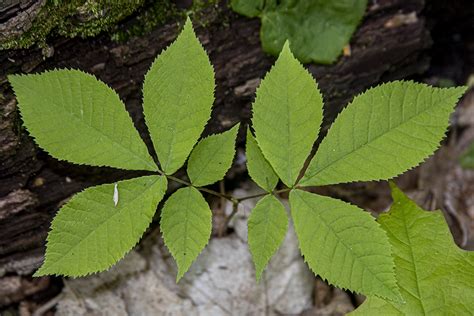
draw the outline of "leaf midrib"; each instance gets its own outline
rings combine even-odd
[[[403,223],[403,227],[405,231],[410,247],[409,248],[410,256],[412,260],[414,269],[413,271],[415,275],[416,285],[416,289],[418,296],[417,298],[420,304],[423,314],[426,315],[426,310],[423,303],[422,295],[420,289],[420,285],[418,281],[418,270],[413,251],[413,246],[407,225],[407,216],[402,216]]]
[[[261,252],[260,258],[261,258],[265,261],[262,266],[264,267],[259,266],[258,268],[260,273],[263,272],[265,265],[268,261],[267,257],[266,259],[266,254],[264,250],[268,249],[267,240],[268,242],[268,237],[269,233],[268,232],[270,224],[271,223],[270,216],[268,216],[270,212],[269,210],[264,208],[264,210],[263,210],[265,213],[263,217],[264,217],[263,223],[264,227],[264,236],[261,249],[260,248]],[[273,202],[270,200],[268,200],[268,202]]]

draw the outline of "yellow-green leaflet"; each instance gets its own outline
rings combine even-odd
[[[386,235],[371,215],[355,206],[336,199],[318,195],[297,189],[290,192],[290,204],[292,216],[301,251],[306,261],[313,272],[334,285],[367,295],[373,295],[397,301],[401,298],[396,282],[390,244]]]
[[[424,84],[409,82],[395,81],[375,87],[356,97],[341,113],[330,128],[327,135],[323,140],[316,154],[312,160],[300,184],[304,186],[324,185],[356,181],[386,180],[396,176],[419,164],[437,149],[445,135],[451,113],[460,96],[465,92],[466,88],[462,87],[444,89],[430,87]]]
[[[273,195],[269,195],[262,198],[251,212],[248,222],[248,242],[249,246],[255,266],[257,280],[260,280],[262,273],[270,259],[279,248],[285,237],[288,227],[288,219],[286,211],[284,207],[278,199]]]
[[[82,276],[108,269],[125,255],[132,247],[136,245],[151,222],[158,204],[165,194],[167,183],[166,177],[156,176],[143,177],[117,182],[117,189],[120,193],[120,198],[116,206],[113,197],[115,184],[105,184],[89,188],[77,194],[61,208],[52,223],[50,232],[47,239],[47,247],[45,261],[41,268],[36,272],[35,276],[49,275]]]
[[[206,124],[210,117],[212,105],[214,100],[214,73],[208,57],[201,44],[194,33],[190,19],[188,18],[182,32],[174,42],[156,58],[145,77],[143,89],[143,104],[145,119],[163,171],[167,174],[172,174],[182,167],[193,147],[198,140]]]
[[[229,130],[220,134],[211,135],[199,141],[189,157],[187,168],[187,172],[192,184],[195,186],[203,186],[211,184],[223,179],[226,173],[231,166],[235,153],[235,142],[238,130],[240,125],[238,124]]]
[[[378,220],[381,226],[387,233],[393,249],[394,256],[396,277],[405,303],[389,301],[370,296],[352,315],[471,315],[474,310],[474,252],[462,250],[455,244],[447,224],[441,211],[428,212],[423,210],[407,197],[402,191],[392,184],[392,194],[394,202],[389,212],[381,215]]]
[[[161,213],[161,217],[160,226],[164,241],[176,262],[178,267],[177,282],[183,276],[200,253],[208,243],[211,234],[212,226],[212,214],[209,206],[199,191],[193,187],[186,187],[178,190],[166,201]]]
[[[275,172],[269,163],[263,155],[255,139],[251,133],[249,129],[247,131],[246,146],[246,150],[247,168],[249,175],[255,183],[257,183],[260,187],[269,192],[275,189],[279,179]]]
[[[262,81],[256,93],[257,95],[252,109],[253,113],[252,121],[255,132],[257,142],[264,156],[269,162],[283,183],[290,187],[294,185],[306,159],[311,151],[313,143],[316,139],[322,119],[322,110],[323,102],[322,97],[313,78],[293,56],[287,43],[284,47],[278,59],[275,64]]]
[[[52,70],[40,74],[26,75],[14,75],[8,77],[17,97],[22,118],[28,130],[40,146],[54,157],[75,163],[135,170],[157,170],[156,165],[147,150],[122,102],[114,91],[92,75],[76,70]]]

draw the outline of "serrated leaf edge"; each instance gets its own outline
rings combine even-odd
[[[169,50],[172,45],[178,40],[187,25],[190,24],[191,31],[194,35],[199,45],[203,50],[207,56],[207,60],[209,65],[212,70],[214,80],[213,95],[215,101],[215,93],[216,89],[215,78],[215,70],[213,64],[210,62],[209,55],[205,48],[202,44],[199,38],[195,32],[192,22],[188,15],[182,29],[178,33],[177,37],[171,42],[158,54],[150,65],[145,73],[144,79],[143,81],[141,90],[142,94],[142,106],[145,100],[144,93],[144,85],[147,80],[150,71],[155,63],[165,52]],[[211,112],[208,117],[205,123],[205,127],[207,125],[211,117],[213,105],[211,107]],[[146,115],[144,115],[144,120],[148,130],[148,125]],[[151,142],[154,148],[153,140],[149,132]],[[161,162],[159,162],[159,166],[162,167]],[[187,157],[189,159],[189,153]],[[185,161],[183,164],[184,165]]]
[[[263,274],[267,268],[269,263],[271,260],[276,254],[281,247],[285,240],[285,238],[289,228],[289,222],[287,210],[282,204],[280,200],[274,195],[268,195],[264,197],[259,201],[259,202],[265,198],[270,196],[275,198],[281,205],[285,211],[286,217],[286,226],[285,231],[286,231],[281,240],[278,247],[268,259],[263,266],[262,269],[259,270],[254,260],[253,259],[253,255],[252,251],[250,251],[252,256],[252,262],[254,266],[256,273],[256,279],[259,283]],[[249,229],[247,232],[247,240],[249,240],[248,235],[249,237]],[[250,250],[250,246],[249,244],[249,248]],[[249,219],[250,221],[250,216]]]
[[[96,77],[95,75],[84,71],[80,69],[70,68],[69,67],[63,68],[56,68],[55,68],[37,73],[29,74],[15,74],[7,76],[9,83],[11,77],[26,77],[41,76],[42,74],[49,73],[64,71],[77,72],[95,79],[97,83],[102,84],[109,90],[115,94],[120,102],[123,106],[123,109],[127,114],[133,126],[133,128],[136,132],[139,138],[147,150],[150,160],[153,161],[153,159],[149,152],[147,147],[142,138],[140,134],[136,128],[132,118],[129,111],[126,109],[125,104],[116,91],[110,86],[105,82]],[[74,162],[64,159],[62,159],[51,154],[38,143],[34,134],[29,131],[29,127],[24,124],[22,125],[28,132],[29,136],[33,139],[35,144],[49,155],[57,160],[82,166],[102,167],[106,167],[111,168],[122,170],[130,170],[130,169],[108,166],[110,165],[80,163]],[[147,171],[157,171],[158,169],[157,164],[150,164],[138,156],[134,156],[148,165],[151,169],[141,169]],[[18,106],[19,102],[17,101],[17,107],[19,114],[23,122],[22,111],[21,106]],[[15,90],[11,84],[16,100],[18,100]],[[141,171],[136,169],[134,170]]]
[[[177,264],[176,260],[171,252],[170,247],[169,247],[167,242],[163,235],[162,236],[163,243],[164,243],[166,247],[169,251],[172,257],[176,264],[177,269],[176,282],[177,284],[181,279],[189,270],[208,245],[210,241],[212,233],[212,211],[199,190],[196,188],[192,186],[187,186],[189,187],[183,187],[179,189],[188,188],[193,188],[197,191],[198,191],[201,196],[204,200],[207,205],[207,206],[211,212],[211,224],[210,222],[211,229],[211,233],[206,243],[201,250],[197,255],[191,262],[188,269],[180,274],[178,265]],[[167,202],[168,202],[169,198],[168,198],[163,206],[163,209]],[[160,230],[161,228],[161,215],[160,213]]]
[[[270,193],[274,190],[280,180],[273,167],[270,163],[265,157],[258,144],[256,140],[256,138],[252,133],[249,127],[247,127],[246,132],[246,141],[245,150],[247,151],[248,134],[250,134],[250,135],[255,142],[258,148],[264,159],[264,160],[273,171],[274,174],[277,178],[277,182],[275,186],[275,187],[270,190],[266,190],[268,189],[261,186],[261,185],[257,183],[257,182],[252,176],[249,171],[248,174],[249,176],[255,184],[256,184],[261,188],[267,192]],[[248,166],[247,169],[248,171]]]
[[[227,174],[228,170],[232,167],[233,159],[234,161],[236,153],[235,150],[235,144],[240,126],[240,123],[237,123],[229,129],[222,132],[208,135],[202,138],[196,143],[191,151],[190,155],[188,157],[187,161],[189,164],[189,160],[195,148],[203,141],[209,138],[219,136],[226,133],[230,133],[234,132],[233,130],[235,129],[235,135],[233,139],[234,147],[234,153],[231,161],[230,164],[227,169],[226,172]],[[191,181],[193,186],[197,188],[202,187],[212,184],[216,182],[205,184],[200,184],[196,185]],[[220,181],[219,179],[215,182]]]
[[[317,92],[322,96],[322,107],[323,111],[320,125],[318,128],[315,141],[318,139],[324,119],[324,96],[321,92],[318,84],[311,72],[308,71],[304,66],[293,54],[290,48],[290,44],[289,40],[286,40],[278,58],[280,58],[280,56],[283,52],[284,49],[288,49],[290,54],[294,59],[302,68],[312,79]],[[256,95],[255,99],[252,103],[251,111],[253,119],[254,111],[254,105],[257,101],[261,87],[262,82],[264,81],[275,67],[276,65],[276,61],[268,71],[267,71],[256,89],[255,94]],[[262,154],[269,164],[273,169],[281,181],[280,177],[274,167],[268,159],[262,149]],[[262,148],[255,131],[255,135],[254,137],[260,149]],[[299,171],[300,175],[304,168],[304,162]],[[293,187],[299,183],[298,175]],[[305,161],[308,159],[307,157]],[[314,147],[314,141],[313,144]]]
[[[354,294],[359,294],[369,296],[376,296],[382,298],[387,299],[390,301],[393,299],[387,297],[378,295],[375,293],[371,294],[363,293],[358,289],[353,289],[347,288],[336,283],[337,282],[332,282],[318,273],[312,269],[309,263],[306,259],[306,256],[304,255],[299,242],[298,243],[298,248],[303,259],[305,263],[308,267],[315,275],[320,277],[324,281],[330,285],[334,286],[343,290],[348,291]],[[373,216],[371,216],[373,220],[380,229],[384,234],[384,239],[389,247],[389,251],[393,259],[393,248],[391,243],[385,231],[376,220]],[[395,269],[395,265],[393,261],[392,262],[391,268],[393,277],[396,281],[397,288],[394,294],[398,295],[398,300],[401,302],[405,302],[399,290],[398,281],[396,278]],[[366,211],[351,203],[340,200],[340,201],[353,206],[353,207],[358,208],[362,212],[366,212]],[[290,191],[297,191],[295,190],[305,191],[298,188],[297,189],[293,189]],[[328,196],[321,195],[320,196],[326,197]]]
[[[387,82],[371,87],[356,95],[352,99],[338,114],[332,123],[327,132],[344,111],[348,107],[353,103],[354,99],[363,95],[369,91],[385,86],[395,83],[411,83],[424,86],[431,89],[446,90],[455,90],[464,87],[465,89],[464,93],[457,98],[457,102],[452,105],[453,110],[459,102],[463,96],[468,87],[464,86],[461,86],[445,88],[433,87],[427,84],[423,83],[419,83],[412,80],[396,80]],[[402,174],[414,169],[426,161],[435,154],[437,150],[441,147],[443,139],[445,139],[449,129],[449,117],[448,119],[444,135],[438,145],[432,153],[428,155],[422,160],[417,164],[405,170],[390,178],[382,178],[370,180],[376,182],[392,180]],[[309,166],[309,163],[304,172],[303,176],[295,185],[306,188],[313,187],[315,185],[305,185],[304,181],[306,171]],[[326,186],[338,184],[347,184],[359,182],[363,180],[352,180],[354,181],[332,183],[328,184],[318,185],[315,186]],[[316,152],[310,161],[317,155],[317,150]],[[314,175],[307,179],[309,180],[316,175]],[[326,135],[321,141],[321,142],[328,136]]]

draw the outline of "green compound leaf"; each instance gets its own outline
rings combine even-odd
[[[395,281],[394,266],[389,242],[385,233],[379,226],[371,215],[355,206],[339,200],[299,190],[291,190],[290,195],[290,204],[292,216],[301,251],[310,268],[317,274],[336,286],[367,295],[373,295],[394,300],[400,300],[400,295]]]
[[[454,106],[465,91],[466,87],[443,89],[430,87],[424,84],[395,81],[367,90],[364,94],[357,96],[347,108],[343,110],[330,129],[311,162],[300,184],[304,186],[324,185],[357,181],[386,180],[394,177],[419,164],[436,150],[444,136],[449,122],[449,118]]]
[[[260,16],[262,25],[260,32],[261,41],[264,51],[277,56],[286,40],[290,41],[295,56],[303,63],[313,62],[324,63],[333,63],[342,52],[343,48],[349,41],[366,10],[367,0],[340,1],[322,0],[269,0],[265,1],[245,0],[232,0],[231,4],[234,11],[250,17]]]
[[[162,210],[160,225],[164,241],[176,262],[178,267],[177,282],[183,276],[208,242],[211,234],[212,226],[212,213],[207,203],[199,191],[193,187],[186,187],[178,190],[167,200]]]
[[[211,135],[199,141],[199,142],[193,150],[189,158],[187,169],[187,172],[192,184],[199,187],[211,184],[223,179],[226,173],[231,166],[235,153],[235,143],[238,130],[240,125],[238,124],[230,130],[220,134]]]
[[[306,159],[309,154],[316,139],[322,119],[322,108],[323,102],[322,97],[313,78],[293,56],[287,43],[284,47],[278,59],[275,64],[262,81],[256,93],[256,99],[253,105],[253,116],[252,120],[257,142],[263,153],[283,182],[290,187],[294,185]]]
[[[47,247],[45,261],[42,267],[36,272],[35,276],[50,275],[55,274],[76,277],[106,270],[123,257],[139,240],[151,222],[158,204],[165,194],[167,183],[166,177],[156,176],[155,175],[117,182],[118,204],[114,202],[115,184],[105,184],[89,188],[75,195],[60,210],[53,220],[50,232],[47,239]]]
[[[253,180],[256,183],[262,188],[268,192],[271,192],[275,188],[277,184],[279,179],[275,172],[271,166],[263,155],[255,139],[251,133],[249,129],[247,131],[246,149],[247,167],[249,175]]]
[[[214,73],[208,57],[193,30],[191,22],[188,17],[183,30],[176,40],[156,58],[145,77],[143,92],[144,98],[143,103],[145,119],[148,127],[163,171],[167,174],[171,174],[178,170],[183,165],[192,149],[198,140],[210,115],[214,97]]]
[[[15,75],[9,76],[9,80],[13,87],[19,103],[19,108],[25,125],[40,147],[59,159],[76,163],[136,170],[153,170],[157,169],[122,102],[116,93],[104,83],[98,80],[93,76],[77,70],[53,70],[41,74],[27,75]]]
[[[392,183],[392,194],[394,202],[389,212],[380,216],[378,220],[381,226],[387,233],[393,248],[397,280],[406,303],[393,302],[370,296],[352,315],[471,315],[474,310],[474,253],[460,249],[455,244],[441,211],[429,212],[423,210],[412,201]]]
[[[278,199],[272,195],[267,195],[259,201],[251,213],[248,222],[248,242],[249,246],[255,266],[257,280],[260,280],[262,273],[270,259],[279,248],[285,237],[288,227],[288,219],[286,211],[284,207]]]

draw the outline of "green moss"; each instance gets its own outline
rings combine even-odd
[[[38,14],[35,19],[31,28],[27,31],[23,33],[20,37],[10,38],[0,44],[0,49],[27,48],[38,42],[39,46],[44,46],[44,42],[46,37],[58,23],[67,16],[71,14],[81,1],[74,0],[72,1],[68,1],[61,5],[56,4],[55,1],[48,1]],[[54,11],[54,14],[49,13]]]
[[[78,24],[77,19],[65,19],[58,27],[58,34],[69,37],[77,37],[75,36],[85,37],[94,36],[103,31],[110,31],[117,23],[133,13],[144,3],[144,0],[119,0],[106,2],[98,0],[89,0],[75,10],[76,11],[81,20]]]
[[[138,10],[137,15],[133,22],[128,25],[125,25],[111,35],[113,40],[120,41],[124,41],[133,36],[140,36],[153,30],[156,26],[161,25],[172,19],[177,19],[184,23],[185,18],[189,15],[193,19],[193,23],[203,25],[207,23],[202,17],[203,12],[217,6],[218,0],[194,0],[192,6],[187,11],[178,9],[175,4],[168,0],[149,0],[145,2],[144,9]]]
[[[154,1],[148,1],[142,9],[137,11],[137,15],[132,22],[121,27],[112,34],[112,39],[118,41],[124,41],[133,36],[139,36],[147,33],[154,29],[158,25],[165,23],[168,19],[179,16],[179,11],[175,6],[175,5],[168,0],[156,0]]]
[[[191,8],[188,12],[188,16],[189,15],[193,18],[193,22],[200,25],[204,27],[207,27],[209,22],[205,17],[204,13],[209,13],[210,10],[217,10],[219,1],[217,0],[194,0]],[[223,23],[226,21],[222,21]]]
[[[107,31],[114,27],[117,22],[132,14],[135,10],[143,4],[144,0],[135,0],[131,1],[121,0],[106,2],[99,0],[48,0],[36,17],[31,28],[19,37],[8,39],[0,44],[0,49],[27,48],[35,44],[44,48],[47,36],[53,32],[68,37],[74,37],[78,36],[83,37],[94,36],[103,31]]]
[[[117,0],[113,1],[93,0],[48,0],[36,17],[31,28],[19,37],[10,38],[0,43],[0,50],[9,49],[28,48],[35,44],[42,48],[47,47],[46,38],[51,34],[57,34],[67,37],[90,37],[105,31],[110,32],[113,40],[123,41],[133,36],[138,36],[148,33],[158,25],[163,24],[173,18],[183,20],[189,14],[195,23],[206,26],[202,13],[217,5],[218,0],[194,0],[190,9],[186,11],[178,9],[171,0]],[[118,22],[122,21],[134,13],[134,18],[117,26]]]

